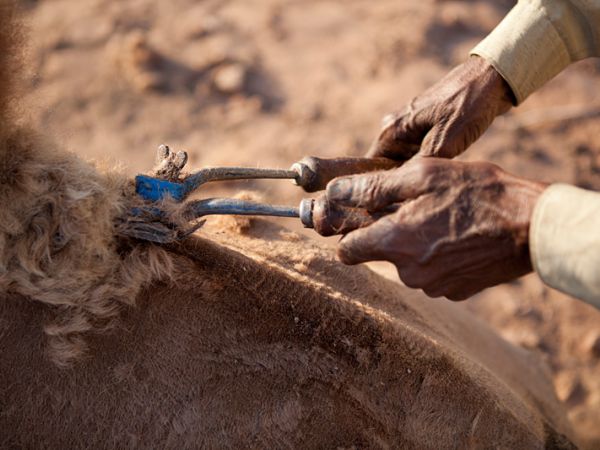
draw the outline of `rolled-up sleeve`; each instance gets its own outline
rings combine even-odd
[[[537,202],[530,227],[529,239],[531,259],[535,270],[546,284],[600,308],[600,193],[586,190],[564,184],[554,184],[547,188]]]
[[[518,103],[522,102],[532,93],[560,72],[571,63],[588,57],[600,55],[600,0],[520,0],[499,25],[480,43],[470,53],[487,59],[510,85]]]

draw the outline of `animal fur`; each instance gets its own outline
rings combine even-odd
[[[23,125],[25,117],[19,101],[22,90],[20,73],[23,63],[22,26],[19,22],[17,8],[12,0],[0,0],[0,291],[19,295],[48,305],[55,313],[55,318],[45,326],[51,359],[64,367],[85,353],[85,334],[91,331],[101,331],[113,326],[122,309],[133,304],[139,290],[153,280],[168,277],[173,269],[171,259],[164,250],[151,245],[131,244],[125,239],[118,238],[115,226],[116,220],[127,211],[131,187],[123,177],[115,173],[102,173],[76,156],[58,148],[49,138]]]
[[[555,396],[547,369],[532,355],[505,342],[458,305],[448,302],[431,302],[414,292],[376,276],[364,267],[344,267],[315,243],[294,237],[268,223],[258,220],[243,236],[206,226],[203,239],[196,237],[170,249],[180,270],[176,283],[154,283],[139,293],[137,308],[126,311],[119,327],[109,334],[89,336],[90,358],[65,372],[46,362],[40,353],[41,337],[36,331],[47,313],[44,306],[13,297],[0,304],[0,324],[4,323],[2,374],[0,378],[0,447],[31,448],[43,443],[56,448],[300,448],[451,449],[474,448],[572,449],[565,413]]]

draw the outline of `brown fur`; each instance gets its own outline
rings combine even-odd
[[[4,134],[6,129],[12,127],[17,111],[18,100],[21,92],[21,83],[19,75],[23,72],[23,47],[25,31],[22,24],[14,1],[2,0],[0,3],[0,26],[0,133]]]
[[[93,167],[73,155],[57,149],[49,139],[21,125],[22,114],[15,105],[20,87],[17,83],[22,57],[16,9],[12,1],[0,0],[0,83],[0,197],[2,204],[0,215],[0,290],[20,295],[51,306],[56,315],[45,327],[53,360],[60,365],[67,365],[85,351],[84,333],[112,326],[123,306],[132,304],[140,288],[153,280],[168,277],[173,266],[167,253],[157,247],[137,244],[133,246],[115,237],[114,220],[124,213],[128,205],[126,191],[131,190],[122,176],[115,173],[101,174]]]
[[[259,220],[244,228],[245,236],[207,227],[208,240],[195,238],[167,249],[119,238],[114,224],[130,205],[130,187],[119,175],[103,174],[69,154],[59,151],[45,138],[17,124],[20,115],[7,104],[17,90],[5,74],[1,84],[0,191],[0,447],[103,448],[154,447],[164,448],[231,447],[278,448],[302,447],[313,448],[570,448],[569,427],[543,365],[529,354],[509,345],[456,305],[427,300],[360,267],[341,266],[328,251]],[[0,0],[0,59],[18,43],[11,2]],[[90,357],[66,370],[59,368],[83,353],[86,337]],[[53,362],[44,354],[49,336]]]
[[[470,448],[572,448],[566,436],[570,431],[562,409],[553,392],[547,369],[532,355],[509,345],[454,303],[428,301],[420,295],[378,277],[363,267],[345,268],[331,254],[304,240],[288,240],[288,233],[259,221],[246,237],[208,228],[204,232],[211,240],[192,239],[170,250],[181,273],[174,282],[149,285],[137,298],[138,308],[127,310],[118,329],[90,340],[90,358],[67,372],[58,370],[42,356],[43,339],[38,330],[48,313],[43,305],[24,302],[13,296],[0,302],[0,321],[3,325],[3,372],[0,381],[0,405],[12,405],[0,417],[0,428],[6,431],[0,446],[32,447],[42,442],[57,448],[159,447],[164,448]]]

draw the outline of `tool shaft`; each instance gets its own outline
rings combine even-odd
[[[290,206],[270,205],[245,200],[224,198],[214,198],[188,202],[185,214],[191,219],[197,218],[208,215],[224,214],[225,215],[248,215],[267,216],[290,217],[299,217],[299,208]]]
[[[298,207],[265,204],[241,199],[215,198],[193,201],[189,202],[184,215],[189,221],[209,215],[241,215],[289,217],[300,218],[305,228],[312,228],[320,234],[326,236],[345,234],[356,229],[368,226],[383,216],[396,210],[395,206],[380,212],[372,213],[360,208],[341,207],[330,205],[324,194],[314,199],[303,199]]]
[[[244,179],[296,179],[298,175],[296,171],[292,170],[278,169],[248,168],[240,167],[217,167],[215,168],[205,168],[187,177],[184,182],[187,192],[191,192],[203,184],[212,181],[241,180]]]

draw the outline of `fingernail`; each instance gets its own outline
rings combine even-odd
[[[328,200],[333,201],[345,201],[351,198],[352,192],[352,183],[351,179],[347,178],[342,178],[329,184],[327,188],[327,196]]]

